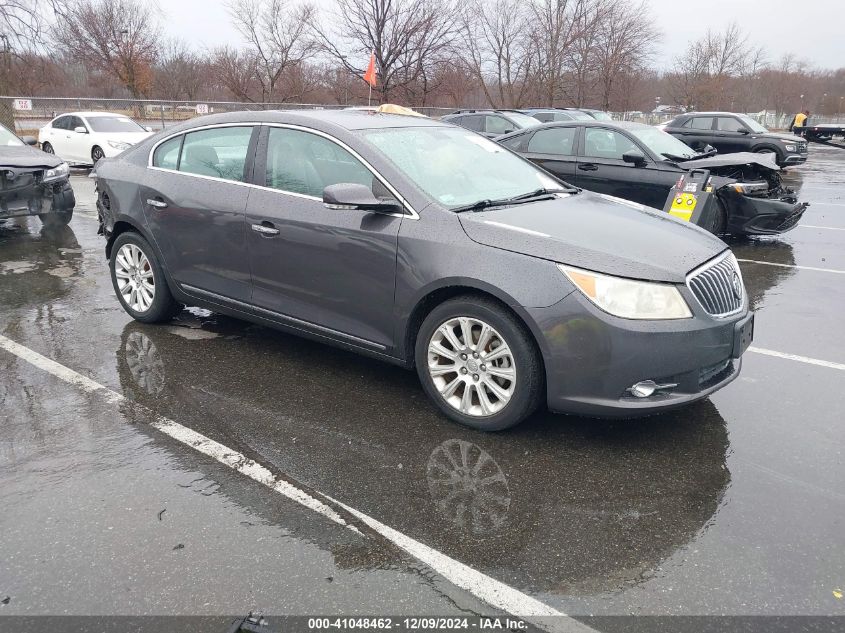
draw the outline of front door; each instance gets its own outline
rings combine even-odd
[[[251,188],[246,184],[251,167],[258,127],[245,126],[223,126],[190,132],[173,138],[157,146],[144,186],[140,188],[140,201],[150,230],[161,252],[171,276],[190,293],[217,301],[233,300],[248,303],[251,296],[251,283],[246,246],[244,214]]]
[[[645,165],[639,166],[624,161],[623,156],[626,152],[637,151],[644,153],[642,149],[629,138],[618,130],[595,127],[585,127],[583,149],[578,158],[575,185],[596,192],[611,195],[659,209],[663,208],[671,185],[677,180],[677,174],[670,174],[662,170],[648,158]]]
[[[256,162],[255,183],[267,187],[253,190],[246,211],[247,239],[253,283],[253,303],[294,326],[300,325],[313,331],[315,326],[328,329],[331,335],[349,339],[350,343],[384,351],[393,347],[393,308],[398,231],[403,217],[365,211],[328,209],[322,204],[322,191],[327,186],[340,183],[355,183],[374,188],[379,195],[385,194],[372,172],[352,153],[333,140],[319,133],[284,127],[268,127],[263,131]]]

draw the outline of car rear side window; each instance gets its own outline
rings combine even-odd
[[[470,115],[462,118],[460,125],[465,128],[469,129],[473,131],[479,132],[483,131],[484,117],[481,115]]]
[[[55,129],[62,129],[67,130],[71,129],[70,124],[73,117],[67,116],[63,116],[53,121],[52,126]]]
[[[245,180],[244,173],[248,150],[253,129],[250,125],[243,127],[226,127],[214,128],[186,133],[177,170],[183,172],[241,182]]]
[[[708,130],[712,129],[713,117],[694,117],[691,121],[689,127],[693,129],[704,130]]]
[[[577,129],[576,127],[559,127],[547,129],[537,131],[528,143],[528,152],[569,156],[573,154],[574,145]]]
[[[721,131],[729,131],[736,132],[745,129],[745,126],[738,120],[732,117],[717,117],[717,129]]]
[[[374,176],[371,171],[349,152],[336,143],[319,135],[298,130],[274,127],[269,130],[267,152],[265,186],[288,192],[318,197],[322,197],[322,192],[325,187],[341,183],[361,184],[372,189]]]
[[[154,152],[152,164],[156,167],[175,170],[178,169],[179,157],[183,136],[179,135],[164,142],[158,146]]]

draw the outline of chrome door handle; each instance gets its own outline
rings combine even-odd
[[[252,224],[251,226],[252,230],[257,232],[263,235],[270,236],[274,236],[280,233],[279,229],[259,224]]]
[[[167,203],[161,200],[153,199],[147,199],[146,201],[148,205],[160,209],[165,208],[169,205]]]

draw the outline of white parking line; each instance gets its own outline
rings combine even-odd
[[[832,206],[845,207],[845,203],[838,203],[816,202],[810,202],[811,207],[812,206]]]
[[[772,350],[750,346],[747,351],[775,357],[833,369],[845,371],[845,364],[828,361],[797,355],[784,353]]]
[[[840,231],[845,231],[845,228],[835,227],[830,227],[814,225],[802,224],[798,224],[799,228],[807,228],[820,229]]]
[[[743,259],[738,258],[737,261],[745,263],[752,263],[773,266],[806,270],[839,274],[845,274],[845,270],[840,270],[824,268],[776,263],[757,260]]]
[[[540,628],[568,633],[596,633],[596,631],[548,605],[409,537],[365,514],[320,492],[324,498],[352,515],[384,538],[422,562],[444,578],[492,607],[530,621]],[[151,419],[150,425],[170,437],[214,459],[336,523],[361,534],[357,527],[350,525],[335,509],[290,483],[277,477],[269,470],[244,455],[170,419],[157,415],[139,403],[130,403],[141,411],[148,411]],[[95,381],[0,334],[0,348],[68,383],[90,393],[99,393],[109,403],[131,402],[122,395]],[[556,616],[553,620],[534,619]]]

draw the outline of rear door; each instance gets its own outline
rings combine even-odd
[[[247,182],[251,173],[258,126],[239,124],[210,127],[193,131],[159,143],[155,148],[145,184],[140,189],[140,201],[149,227],[173,279],[190,293],[227,306],[235,302],[249,302],[251,295],[251,281],[246,245],[244,213],[251,189]]]
[[[575,184],[576,178],[576,150],[580,127],[574,126],[554,127],[537,130],[530,138],[523,152],[526,158],[570,184]]]
[[[678,137],[691,147],[699,151],[703,149],[705,145],[710,144],[714,145],[714,133],[712,128],[715,124],[713,116],[697,116],[689,118],[682,124],[681,128],[672,129],[672,134]]]
[[[71,160],[68,153],[69,147],[69,143],[70,127],[73,117],[66,115],[59,117],[52,122],[46,133],[46,141],[51,144],[56,155],[65,160]]]
[[[265,126],[263,130],[256,163],[255,185],[247,206],[247,243],[253,283],[253,303],[289,325],[313,331],[323,328],[332,336],[348,340],[352,344],[381,351],[393,348],[393,307],[398,233],[403,217],[399,214],[372,213],[367,211],[330,209],[322,204],[322,190],[329,185],[343,183],[364,184],[381,197],[391,194],[358,156],[332,137],[316,131],[284,126]]]
[[[624,161],[622,157],[627,152],[635,150],[648,156],[644,149],[620,130],[600,127],[584,127],[582,150],[577,159],[577,164],[575,185],[596,192],[615,196],[659,209],[663,208],[670,186],[678,178],[664,171],[648,157],[644,166],[638,166]]]

